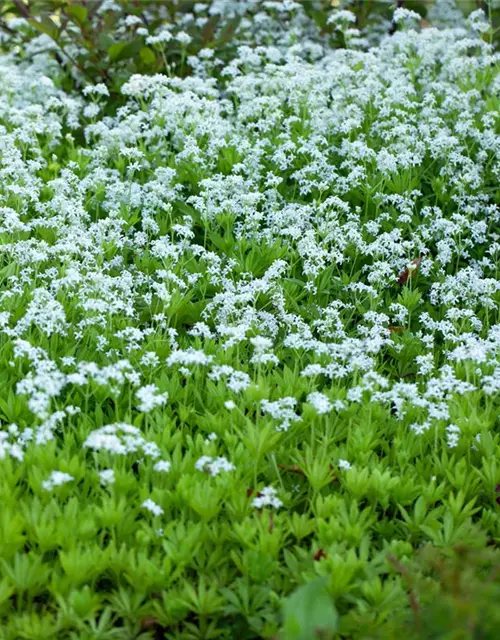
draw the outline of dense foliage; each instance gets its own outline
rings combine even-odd
[[[417,12],[424,20],[423,25],[461,24],[464,15],[451,0],[361,0],[235,0],[119,0],[4,0],[0,8],[0,47],[24,61],[31,60],[40,52],[48,53],[58,64],[63,73],[60,79],[65,89],[79,88],[98,79],[105,82],[116,104],[122,83],[134,73],[152,74],[161,72],[169,75],[186,76],[199,68],[198,56],[213,55],[219,62],[211,68],[216,77],[227,62],[233,58],[239,46],[300,45],[304,51],[317,53],[322,47],[365,46],[377,43],[381,36],[395,31],[396,25],[392,18],[394,6],[401,6]],[[494,28],[500,21],[500,3],[496,0],[459,0],[461,9],[466,13],[483,6]],[[342,23],[342,11],[348,9],[352,15],[343,28],[329,18],[334,8],[339,18]]]
[[[474,11],[466,23],[449,0],[442,0],[427,13],[436,26],[421,28],[420,15],[403,8],[371,35],[357,29],[355,14],[332,7],[324,19],[343,46],[337,49],[298,2],[248,3],[253,13],[219,58],[215,44],[182,54],[188,32],[137,17],[113,26],[148,30],[140,47],[177,40],[172,73],[132,74],[125,57],[116,83],[98,75],[85,83],[87,56],[71,69],[41,47],[49,34],[15,45],[27,19],[10,20],[0,67],[0,502],[0,638],[7,640],[79,639],[340,638],[494,638],[498,624],[500,510],[500,358],[500,189],[500,60],[486,14]],[[222,17],[235,3],[219,2]],[[123,11],[106,1],[104,13]]]

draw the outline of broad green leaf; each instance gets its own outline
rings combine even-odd
[[[147,65],[151,65],[155,63],[156,61],[156,56],[152,49],[148,47],[142,47],[139,52],[142,61]]]
[[[338,628],[338,616],[335,606],[326,586],[327,582],[326,578],[322,578],[301,586],[292,593],[283,604],[284,640],[326,640],[333,637]]]
[[[136,55],[139,51],[142,45],[142,41],[139,39],[128,42],[122,42],[111,45],[108,50],[108,54],[111,60],[116,61],[127,59],[132,57]]]
[[[76,19],[79,23],[83,23],[86,19],[88,14],[88,9],[81,5],[71,5],[66,7],[64,11],[68,15]]]
[[[113,61],[117,60],[120,54],[125,46],[126,43],[120,42],[118,42],[113,44],[109,47],[107,52],[110,59]]]

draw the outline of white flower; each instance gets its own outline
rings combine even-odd
[[[55,333],[65,336],[67,329],[66,315],[63,305],[55,299],[52,293],[46,289],[42,288],[36,288],[32,294],[32,300],[28,305],[25,314],[17,323],[16,328],[18,335],[22,335],[33,323],[45,335],[50,336]]]
[[[146,441],[137,427],[123,423],[114,423],[116,424],[106,425],[90,433],[82,445],[97,451],[106,451],[113,454],[122,455],[137,452],[143,452],[146,456],[154,458],[159,456],[160,452],[157,443]]]
[[[321,415],[329,412],[335,407],[330,401],[327,396],[319,392],[311,392],[307,397],[307,402],[313,406],[317,413]]]
[[[187,45],[191,43],[192,39],[186,32],[182,31],[181,31],[177,33],[175,37],[178,42],[184,45]]]
[[[156,503],[154,501],[150,499],[146,499],[142,504],[141,506],[149,511],[154,515],[156,516],[160,516],[164,514],[164,510]]]
[[[169,471],[171,467],[171,463],[169,461],[163,460],[159,460],[154,464],[153,469],[154,471],[163,472],[167,472]]]
[[[339,469],[348,470],[352,468],[352,465],[347,461],[343,459],[339,459],[338,462]]]
[[[417,423],[412,424],[410,427],[413,432],[418,435],[420,435],[426,431],[430,428],[430,423],[429,421],[425,421],[425,422],[421,424]]]
[[[203,471],[208,473],[212,476],[216,476],[223,472],[228,472],[234,470],[235,466],[230,462],[226,458],[222,457],[213,458],[209,456],[201,456],[195,464],[195,468],[198,470]]]
[[[99,105],[95,103],[91,103],[84,108],[83,113],[83,114],[86,118],[91,119],[95,117],[99,114],[100,110],[100,109]]]
[[[50,491],[55,487],[57,487],[74,480],[74,477],[64,472],[57,471],[53,471],[50,475],[48,479],[42,482],[42,485],[45,490]]]
[[[280,421],[280,425],[278,426],[278,430],[286,431],[292,422],[296,422],[301,420],[301,417],[294,412],[293,408],[297,403],[296,399],[292,397],[285,397],[273,402],[266,400],[261,400],[261,407],[263,412],[269,414],[275,419]]]
[[[142,412],[147,413],[157,407],[164,406],[168,398],[168,393],[166,392],[160,394],[158,387],[154,384],[150,384],[140,388],[136,392],[136,397],[139,402],[137,406],[138,410]]]
[[[421,18],[420,14],[416,12],[402,7],[398,7],[394,12],[393,17],[393,21],[397,24],[405,24],[412,25],[416,22],[420,22]]]
[[[490,25],[483,10],[484,9],[477,9],[469,14],[468,19],[468,23],[471,28],[479,33],[485,33],[490,30]]]
[[[254,346],[254,353],[250,361],[253,364],[271,364],[275,365],[279,364],[279,360],[275,354],[271,351],[273,344],[272,340],[269,339],[262,336],[257,336],[250,339],[250,343]]]
[[[92,95],[108,97],[109,96],[109,92],[105,84],[99,83],[95,85],[87,85],[83,90],[83,94],[87,96]]]
[[[168,29],[165,28],[155,35],[150,36],[146,38],[146,43],[151,45],[160,44],[165,44],[172,40],[173,36]]]
[[[227,386],[229,389],[235,393],[241,392],[250,386],[251,382],[250,376],[245,372],[233,369],[230,365],[216,365],[211,370],[208,375],[209,378],[217,381],[225,377]]]
[[[106,486],[114,483],[115,481],[114,469],[106,469],[100,472],[99,471],[100,483],[104,486]]]
[[[356,15],[352,12],[348,10],[337,10],[330,15],[327,20],[327,24],[331,24],[338,25],[345,27],[349,24],[354,24],[356,21]]]
[[[266,487],[260,490],[258,495],[252,501],[252,506],[259,509],[263,508],[268,506],[273,508],[278,509],[283,506],[282,502],[277,496],[276,490],[272,487]]]
[[[447,443],[449,448],[454,448],[458,445],[461,431],[459,427],[453,424],[449,424],[446,428]]]
[[[167,366],[169,367],[175,364],[179,364],[187,366],[192,365],[207,366],[212,360],[214,356],[205,354],[202,350],[196,350],[191,347],[185,351],[179,350],[173,351],[168,357],[166,361]]]
[[[124,22],[127,27],[133,26],[135,25],[142,24],[142,19],[137,16],[132,14],[125,16]]]
[[[428,354],[417,356],[415,360],[419,367],[419,375],[426,376],[434,370],[434,355],[431,353],[426,353]]]

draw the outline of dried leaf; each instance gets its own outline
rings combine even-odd
[[[305,476],[305,474],[303,470],[297,465],[288,465],[278,464],[278,466],[281,470],[293,472]]]
[[[314,555],[313,558],[315,561],[318,561],[322,559],[326,559],[328,556],[325,551],[321,548],[317,550]]]

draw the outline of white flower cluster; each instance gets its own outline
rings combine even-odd
[[[286,431],[293,422],[297,422],[301,420],[301,417],[295,413],[294,408],[297,403],[296,399],[292,397],[286,397],[275,401],[263,400],[261,402],[261,407],[263,412],[270,415],[274,419],[280,421],[278,428],[279,430]]]
[[[68,473],[57,471],[53,471],[50,475],[48,479],[42,482],[43,488],[48,491],[52,491],[56,487],[61,486],[75,479]]]
[[[307,401],[313,406],[317,413],[321,415],[329,413],[334,407],[333,403],[331,403],[327,396],[322,393],[318,392],[311,392],[307,397]]]
[[[235,470],[235,466],[225,458],[221,456],[214,458],[205,455],[198,459],[195,465],[195,469],[208,473],[212,476],[216,476],[223,472],[227,472]]]
[[[115,480],[115,473],[113,469],[106,469],[100,472],[99,473],[100,483],[104,486],[106,486],[114,484]]]
[[[0,63],[0,247],[4,264],[0,297],[0,336],[4,355],[2,410],[14,422],[0,431],[0,457],[25,465],[28,447],[74,447],[75,438],[85,464],[94,465],[110,454],[142,459],[156,472],[168,472],[183,429],[194,431],[182,444],[189,447],[202,434],[216,431],[223,446],[238,439],[244,425],[270,421],[286,438],[313,422],[324,425],[339,419],[329,412],[351,412],[351,421],[367,406],[385,407],[407,436],[455,448],[477,435],[464,430],[456,408],[472,399],[489,410],[486,429],[493,427],[492,408],[500,389],[500,326],[498,322],[500,235],[500,212],[494,193],[500,177],[500,145],[495,101],[500,94],[500,56],[480,34],[486,31],[484,15],[475,11],[459,28],[397,30],[374,47],[354,46],[353,13],[332,11],[331,23],[345,34],[350,48],[332,50],[310,38],[300,3],[286,2],[273,6],[294,27],[273,36],[272,23],[261,14],[258,46],[242,45],[227,65],[206,50],[196,57],[191,77],[133,76],[122,86],[123,103],[112,116],[103,107],[109,91],[104,84],[89,85],[79,98],[64,92],[48,76],[43,60],[18,68],[6,57]],[[147,38],[159,50],[172,40],[185,52],[190,36],[164,26]],[[225,457],[202,456],[195,468],[213,476],[235,469]],[[283,506],[274,489],[267,487],[252,502],[258,508]],[[415,28],[419,15],[399,8],[394,23]],[[102,486],[112,486],[116,471],[111,467],[98,472]],[[219,2],[217,11],[240,15],[241,3]],[[348,447],[339,469],[356,468],[356,455]],[[49,489],[72,479],[55,471],[45,483]],[[154,475],[153,480],[167,484],[176,474]],[[143,506],[159,516],[162,508],[147,500]],[[136,28],[139,19],[128,19],[122,28]],[[447,0],[439,0],[444,25]],[[207,17],[199,6],[192,19]],[[68,154],[54,155],[65,144]]]
[[[155,458],[159,457],[160,451],[158,447],[155,443],[146,441],[138,428],[125,423],[117,423],[104,426],[91,432],[82,445],[97,452],[101,451],[105,451],[112,454],[123,455],[137,452],[141,452],[148,457]]]
[[[164,511],[162,507],[161,507],[151,499],[147,499],[142,503],[142,507],[147,510],[155,516],[160,516],[164,514]]]
[[[278,509],[283,506],[282,502],[277,496],[277,491],[272,487],[266,487],[259,491],[256,497],[252,499],[252,504],[255,508],[260,509],[267,507],[271,507],[275,509]]]
[[[168,398],[168,393],[159,393],[158,387],[154,384],[150,384],[140,388],[136,392],[136,397],[139,402],[137,406],[138,410],[145,413],[151,412],[154,408],[164,406]]]

